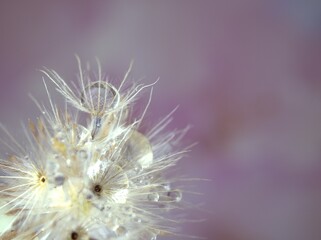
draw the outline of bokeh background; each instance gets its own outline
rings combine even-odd
[[[202,195],[187,195],[185,199],[197,207],[187,210],[190,220],[208,219],[200,222],[183,224],[183,233],[203,237],[212,240],[321,240],[321,0],[234,0],[191,1],[32,1],[0,1],[0,122],[18,137],[21,132],[20,123],[38,115],[38,111],[27,95],[31,92],[37,99],[46,99],[40,69],[45,66],[55,69],[68,81],[75,78],[76,69],[75,52],[85,61],[93,61],[95,56],[99,57],[105,71],[111,78],[121,79],[132,58],[135,62],[132,76],[135,80],[144,77],[144,82],[149,83],[160,77],[155,89],[147,118],[149,122],[155,122],[179,105],[170,128],[182,128],[189,124],[194,125],[185,139],[187,143],[198,142],[191,153],[180,163],[180,170],[187,176],[211,180],[191,183],[191,188]]]

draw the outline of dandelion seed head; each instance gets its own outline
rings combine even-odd
[[[0,160],[0,198],[2,202],[1,208],[7,216],[12,216],[12,220],[2,234],[4,239],[10,235],[12,239],[84,239],[97,240],[102,239],[125,240],[129,239],[148,240],[155,240],[160,233],[171,233],[176,229],[171,226],[175,221],[166,217],[168,210],[178,208],[182,195],[180,190],[172,187],[171,179],[166,175],[166,171],[175,165],[185,152],[174,148],[186,131],[177,131],[161,134],[170,121],[170,114],[147,133],[140,132],[139,126],[142,122],[146,109],[140,118],[131,120],[128,113],[133,107],[134,100],[140,92],[153,85],[138,85],[123,89],[131,68],[131,66],[118,88],[103,78],[98,63],[98,79],[92,81],[82,69],[79,59],[79,81],[73,89],[53,70],[46,69],[44,73],[51,81],[57,90],[74,109],[64,108],[55,105],[46,82],[44,82],[49,99],[50,106],[49,110],[35,100],[43,115],[34,123],[30,121],[28,125],[29,131],[26,135],[29,144],[24,148],[10,135],[16,154],[7,159]],[[78,113],[84,113],[87,120],[85,124],[79,120]]]

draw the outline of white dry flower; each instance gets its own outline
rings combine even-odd
[[[0,201],[1,218],[7,218],[8,224],[2,231],[0,238],[21,240],[36,239],[79,239],[102,240],[106,239],[123,240],[154,240],[159,236],[175,232],[176,221],[170,219],[167,213],[177,208],[182,196],[181,190],[173,188],[172,182],[176,179],[167,176],[168,169],[175,165],[186,149],[177,150],[177,143],[187,130],[163,133],[166,126],[171,120],[171,113],[147,133],[140,132],[140,126],[150,100],[138,119],[131,120],[132,104],[142,89],[149,89],[151,98],[152,85],[136,85],[125,88],[125,83],[130,73],[132,64],[117,88],[102,77],[100,65],[98,60],[98,73],[94,80],[88,71],[83,71],[79,58],[77,58],[79,69],[79,83],[69,86],[55,71],[47,69],[43,72],[65,99],[68,104],[63,108],[55,105],[44,80],[44,85],[48,95],[50,105],[49,109],[35,100],[42,113],[35,123],[29,122],[27,133],[28,144],[20,144],[2,126],[8,137],[3,143],[14,153],[5,159],[0,160]],[[86,116],[85,122],[80,116]]]

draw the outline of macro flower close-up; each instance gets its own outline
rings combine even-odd
[[[321,0],[315,0],[165,0],[159,1],[137,0],[126,1],[114,0],[97,1],[75,0],[65,1],[11,1],[0,2],[0,228],[1,240],[62,240],[66,239],[115,240],[185,240],[199,239],[222,240],[321,240],[321,150]]]
[[[132,64],[117,88],[103,77],[100,64],[97,59],[97,73],[84,71],[77,55],[79,72],[78,81],[72,88],[53,70],[47,69],[42,71],[65,100],[63,107],[56,105],[52,99],[45,79],[44,84],[50,103],[48,108],[33,98],[42,115],[36,122],[29,121],[28,127],[24,128],[28,144],[23,146],[4,128],[3,129],[10,141],[2,141],[13,153],[6,159],[0,161],[1,176],[1,188],[0,193],[1,209],[8,220],[8,226],[3,229],[2,239],[117,239],[142,239],[155,240],[158,235],[174,234],[176,230],[173,225],[176,221],[166,217],[166,213],[178,207],[182,197],[182,191],[171,186],[175,180],[165,175],[167,170],[175,165],[187,149],[179,150],[178,141],[188,129],[166,133],[163,131],[170,122],[172,113],[168,115],[145,134],[138,132],[152,96],[152,85],[134,84],[129,87],[127,82],[131,70]],[[149,89],[150,96],[140,115],[133,111],[132,106],[144,89]]]

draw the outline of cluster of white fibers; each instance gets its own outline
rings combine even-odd
[[[14,239],[18,240],[43,239],[102,240],[106,239],[121,240],[154,240],[159,236],[175,233],[176,221],[169,218],[167,213],[178,208],[182,195],[181,191],[173,187],[173,179],[166,175],[168,169],[174,166],[186,150],[177,150],[177,143],[187,130],[163,133],[165,127],[171,120],[171,113],[145,135],[138,130],[150,101],[137,119],[131,119],[132,105],[138,94],[144,89],[149,89],[151,97],[152,85],[135,85],[125,88],[125,83],[131,70],[131,66],[117,88],[102,77],[100,65],[97,60],[98,70],[94,81],[88,71],[83,71],[78,56],[79,81],[70,87],[55,71],[47,69],[43,72],[65,99],[68,104],[62,108],[54,104],[44,80],[44,85],[48,94],[50,106],[49,110],[35,100],[43,115],[34,123],[30,121],[26,131],[29,144],[20,144],[2,127],[10,140],[2,142],[16,154],[0,160],[0,201],[1,218],[7,217],[9,222],[0,235],[1,239]],[[81,120],[80,115],[86,116],[86,121]]]

